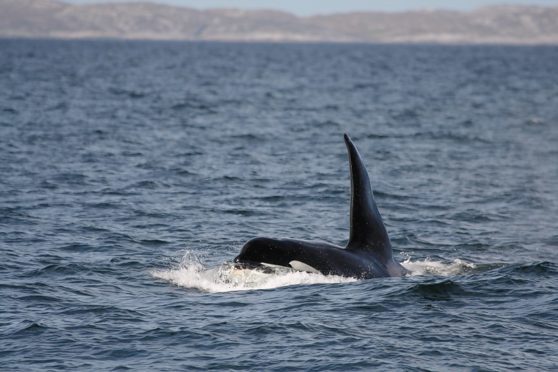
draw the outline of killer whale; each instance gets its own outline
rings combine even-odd
[[[235,264],[245,267],[259,266],[263,264],[284,266],[307,272],[318,272],[325,275],[334,275],[361,278],[393,277],[406,275],[407,270],[393,258],[391,242],[374,199],[367,170],[356,147],[349,136],[345,133],[344,138],[349,157],[351,185],[350,234],[346,248],[323,242],[288,239],[276,239],[260,237],[249,240],[243,247],[240,253],[234,260]]]

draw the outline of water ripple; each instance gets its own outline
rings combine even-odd
[[[552,370],[557,368],[558,267],[556,258],[557,164],[558,51],[555,47],[351,45],[191,43],[93,40],[56,41],[0,39],[0,102],[0,356],[2,368],[9,371],[82,370]],[[350,189],[348,164],[341,133],[350,131],[369,170],[376,197],[398,259],[412,272],[405,278],[358,280],[282,270],[237,270],[229,263],[247,240],[259,235],[324,240],[344,245],[348,235]]]

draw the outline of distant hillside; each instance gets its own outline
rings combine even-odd
[[[273,10],[247,11],[228,9],[218,9],[202,11],[189,8],[147,3],[96,4],[92,5],[72,5],[53,0],[0,0],[0,37],[98,38],[248,41],[321,41],[362,42],[497,43],[535,44],[539,43],[558,44],[558,7],[518,6],[498,6],[482,8],[471,12],[443,11],[414,11],[395,13],[363,12],[307,17],[298,17],[292,14]]]

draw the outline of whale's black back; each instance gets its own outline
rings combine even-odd
[[[247,242],[240,253],[235,259],[236,263],[250,264],[266,263],[306,270],[316,270],[326,275],[337,275],[366,278],[404,275],[406,271],[401,265],[393,260],[390,240],[375,202],[371,188],[368,174],[356,147],[345,133],[345,141],[349,155],[351,179],[351,215],[350,238],[345,249],[323,242],[311,242],[299,240],[285,239],[255,238]]]

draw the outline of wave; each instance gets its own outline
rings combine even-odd
[[[413,261],[410,258],[401,263],[406,269],[410,271],[410,276],[422,276],[429,275],[448,276],[452,276],[470,272],[477,269],[477,265],[473,263],[468,262],[458,259],[456,259],[449,263],[428,259]]]
[[[431,283],[419,283],[407,289],[406,294],[414,294],[427,299],[432,300],[448,300],[456,296],[460,296],[466,294],[466,290],[459,284],[449,279],[444,280]]]
[[[275,266],[263,269],[241,269],[229,262],[216,267],[208,268],[203,265],[199,258],[190,252],[186,252],[177,268],[152,270],[151,275],[155,278],[160,279],[181,287],[212,293],[269,289],[297,285],[334,284],[355,282],[359,279],[330,275],[326,275],[296,271],[290,268]],[[457,259],[449,263],[427,260],[412,261],[408,259],[401,264],[410,271],[411,276],[435,275],[440,276],[451,276],[469,272],[478,266],[474,264]]]

